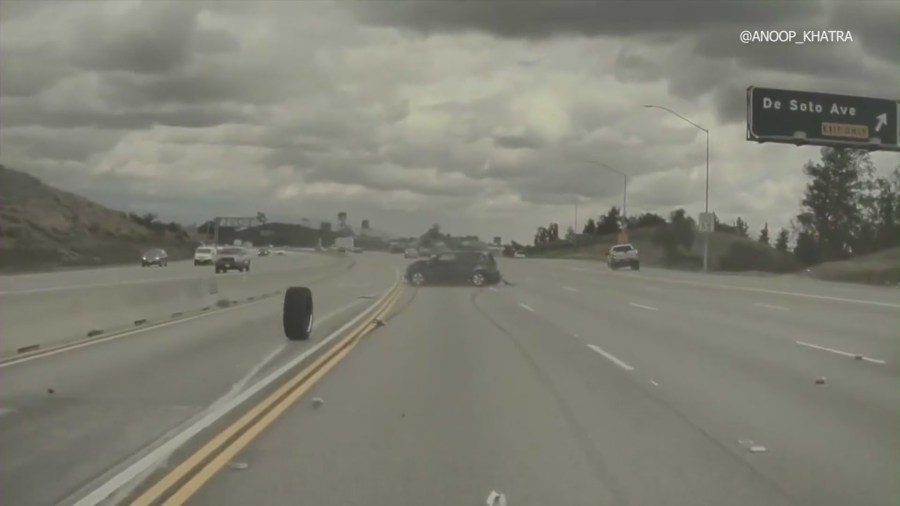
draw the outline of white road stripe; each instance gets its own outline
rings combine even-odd
[[[531,312],[535,312],[535,310],[533,308],[526,304],[522,303],[520,303],[520,306],[527,310]]]
[[[605,351],[599,347],[592,344],[586,345],[596,352],[600,354],[612,362],[619,366],[628,371],[635,370],[632,366],[619,359],[613,355]]]
[[[114,334],[107,337],[95,339],[80,343],[76,342],[70,345],[63,344],[59,344],[60,349],[52,349],[46,352],[24,357],[17,359],[13,358],[5,362],[0,363],[0,369],[40,359],[86,347],[92,346],[138,334],[185,323],[202,318],[210,317],[216,315],[229,311],[239,310],[257,304],[265,302],[270,302],[277,299],[271,297],[267,297],[225,308],[213,310],[199,314],[174,320],[151,325],[137,329]]]
[[[630,305],[639,308],[649,310],[657,311],[659,309],[658,308],[650,306],[639,304],[633,302],[629,302]]]
[[[574,292],[578,292],[578,289],[570,286],[563,286],[563,290]]]
[[[762,303],[754,303],[755,306],[771,309],[785,311],[789,311],[789,308],[788,308],[781,306],[774,305]]]
[[[817,345],[801,341],[794,341],[799,345],[845,356],[855,358],[860,355],[844,351]],[[861,360],[867,361],[867,362],[885,365],[886,361],[865,356],[861,356]]]
[[[857,299],[829,296],[782,291],[776,290],[711,283],[682,280],[660,277],[654,277],[638,274],[634,274],[633,276],[653,282],[659,282],[676,283],[696,286],[726,289],[741,291],[771,294],[807,298],[811,299],[832,301],[876,306],[894,308],[900,308],[900,304],[868,300]]]
[[[185,323],[202,318],[209,317],[231,311],[238,310],[268,301],[279,300],[273,297],[263,297],[253,301],[245,302],[235,306],[213,310],[179,319],[154,324],[132,330],[128,330],[101,338],[89,340],[81,343],[74,341],[70,346],[64,343],[56,345],[60,349],[51,349],[45,352],[16,359],[12,358],[0,364],[0,369],[76,350],[82,348],[92,346],[138,334],[152,331],[171,326]],[[321,321],[325,321],[359,304],[362,299],[358,299],[351,303],[318,319],[314,325]]]
[[[651,384],[655,386],[659,386],[659,383],[652,379],[649,380]]]

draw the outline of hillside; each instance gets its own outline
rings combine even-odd
[[[810,268],[806,274],[813,278],[831,281],[853,282],[882,285],[890,285],[895,286],[900,284],[900,248],[895,247],[870,254],[843,261],[827,262]]]
[[[0,270],[7,271],[43,270],[64,267],[85,266],[137,262],[142,251],[152,247],[164,247],[172,259],[188,258],[196,245],[176,226],[147,222],[135,216],[109,209],[89,200],[45,184],[35,177],[0,165]]]

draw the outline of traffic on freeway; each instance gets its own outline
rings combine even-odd
[[[900,405],[896,396],[898,305],[891,290],[872,288],[853,300],[823,284],[792,291],[734,277],[719,279],[650,269],[612,271],[599,262],[510,259],[498,262],[505,282],[480,288],[467,284],[415,287],[399,279],[410,262],[399,255],[368,253],[328,275],[298,274],[294,282],[310,288],[316,315],[310,338],[285,339],[291,308],[283,295],[256,300],[113,340],[0,363],[0,438],[6,457],[0,461],[4,504],[98,504],[108,496],[122,504],[250,504],[291,504],[298,497],[311,504],[479,504],[494,490],[512,504],[886,504],[897,498]]]

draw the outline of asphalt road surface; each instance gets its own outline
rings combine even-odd
[[[482,505],[493,489],[506,495],[508,505],[896,505],[900,499],[900,398],[897,394],[900,320],[899,291],[783,278],[770,279],[690,274],[648,269],[612,272],[600,263],[511,259],[500,264],[510,287],[406,287],[401,310],[365,339],[298,402],[234,458],[236,465],[218,473],[188,501],[200,505]],[[52,504],[92,487],[91,480],[223,396],[231,395],[308,344],[284,343],[276,302],[262,302],[181,325],[0,369],[0,484],[0,504]],[[349,307],[329,322],[334,328],[360,308],[353,300],[367,292],[378,293],[389,287],[401,258],[366,253],[343,276],[314,285],[318,315]],[[321,409],[309,407],[313,396],[324,399]]]
[[[281,328],[282,298],[278,297],[246,303],[201,317],[98,344],[24,362],[0,365],[0,505],[56,505],[90,488],[92,481],[123,463],[125,459],[166,437],[173,429],[213,405],[236,395],[257,379],[297,355],[350,318],[393,284],[397,275],[386,257],[362,262],[336,276],[309,284],[316,294],[316,326],[310,342],[287,342]]]
[[[10,295],[18,293],[39,292],[82,288],[92,286],[103,286],[136,283],[156,282],[161,280],[190,279],[216,276],[213,265],[194,266],[192,260],[171,261],[166,267],[142,267],[138,261],[134,265],[81,269],[63,270],[50,272],[7,275],[0,276],[0,295]],[[282,271],[288,271],[300,266],[323,265],[331,260],[330,256],[314,253],[288,251],[284,256],[251,257],[251,274]]]

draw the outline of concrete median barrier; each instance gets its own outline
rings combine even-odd
[[[54,346],[91,337],[104,336],[177,318],[245,303],[250,296],[259,300],[292,285],[339,274],[352,265],[350,261],[344,260],[321,265],[304,266],[289,270],[257,273],[233,273],[190,279],[177,279],[110,286],[89,286],[48,291],[4,294],[0,296],[0,358]]]

